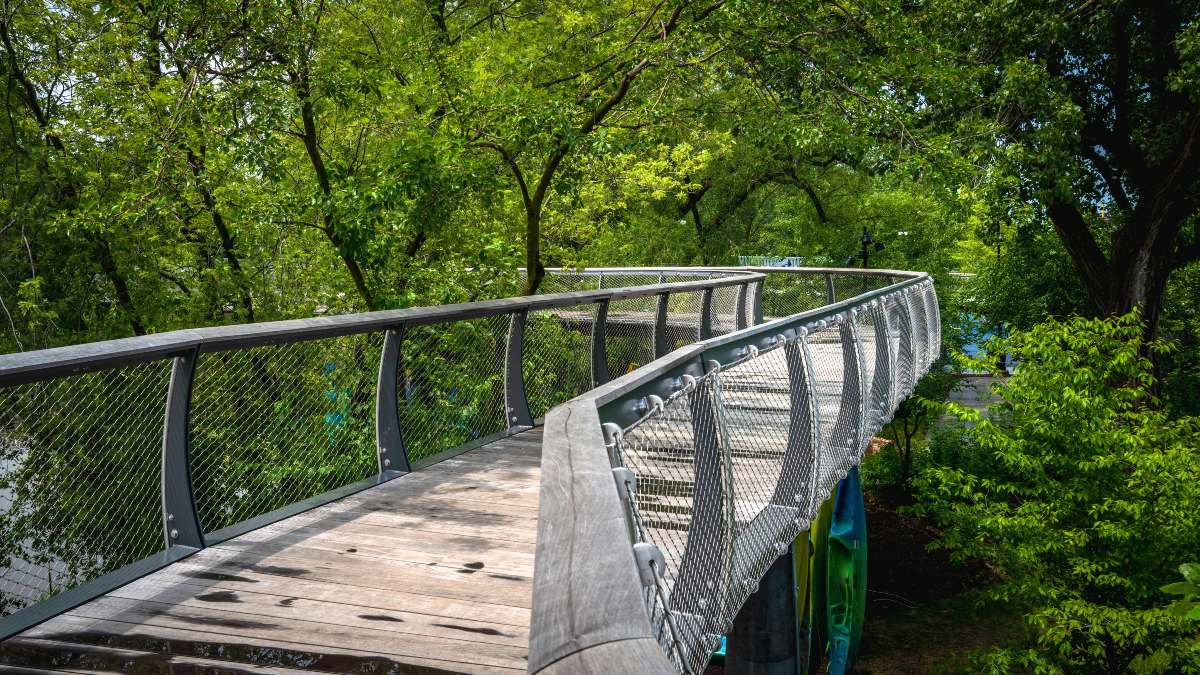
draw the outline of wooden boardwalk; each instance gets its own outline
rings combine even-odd
[[[353,673],[513,673],[526,671],[538,500],[541,429],[536,429],[494,443],[209,548],[0,643],[0,662],[28,664],[0,666],[0,673],[56,672]]]
[[[526,671],[540,482],[541,428],[497,441],[404,476],[218,544],[0,643],[0,665],[0,672],[279,673],[515,673]],[[783,349],[723,371],[722,385],[727,421],[734,426],[731,474],[738,486],[738,527],[751,528],[772,498],[791,418],[788,374]],[[626,446],[626,460],[643,479],[637,498],[648,531],[670,560],[681,559],[691,516],[695,476],[690,416],[675,408],[652,424],[658,429],[648,447]],[[827,426],[836,418],[843,396],[841,344],[827,339],[812,342],[818,409]],[[854,461],[847,449],[827,451],[819,482],[829,488]],[[862,341],[867,364],[874,362],[874,339]]]

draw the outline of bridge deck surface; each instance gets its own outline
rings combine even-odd
[[[36,670],[0,665],[0,672],[173,672],[290,673],[297,672],[422,673],[451,672],[492,673],[523,672],[526,666],[537,515],[541,430],[535,429],[479,448],[405,476],[216,545],[37,626],[0,645],[1,662],[35,664]]]

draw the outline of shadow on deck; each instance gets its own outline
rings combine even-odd
[[[0,672],[174,672],[277,673],[320,671],[346,673],[524,672],[527,661],[542,430],[535,428],[213,546],[50,620],[2,643]]]

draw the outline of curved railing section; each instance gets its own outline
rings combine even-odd
[[[764,275],[743,270],[679,271],[642,270],[600,279],[598,274],[570,271],[547,277],[550,294],[444,306],[198,329],[0,356],[0,639],[205,547],[530,427],[552,408],[689,343],[735,332],[753,322]]]
[[[766,276],[752,311],[764,323],[683,347],[552,410],[545,421],[529,672],[591,672],[700,673],[768,567],[809,525],[837,482],[860,461],[866,445],[937,357],[941,338],[936,295],[928,275],[894,271],[744,268]]]

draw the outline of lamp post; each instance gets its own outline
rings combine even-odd
[[[863,270],[868,269],[869,265],[869,257],[872,249],[876,252],[882,252],[885,247],[883,243],[874,240],[868,230],[864,225],[862,235],[860,240],[861,246],[861,252],[856,255],[851,255],[846,258],[846,266],[852,266],[856,258],[861,258]],[[867,279],[864,274],[863,281],[864,291],[867,290]]]

